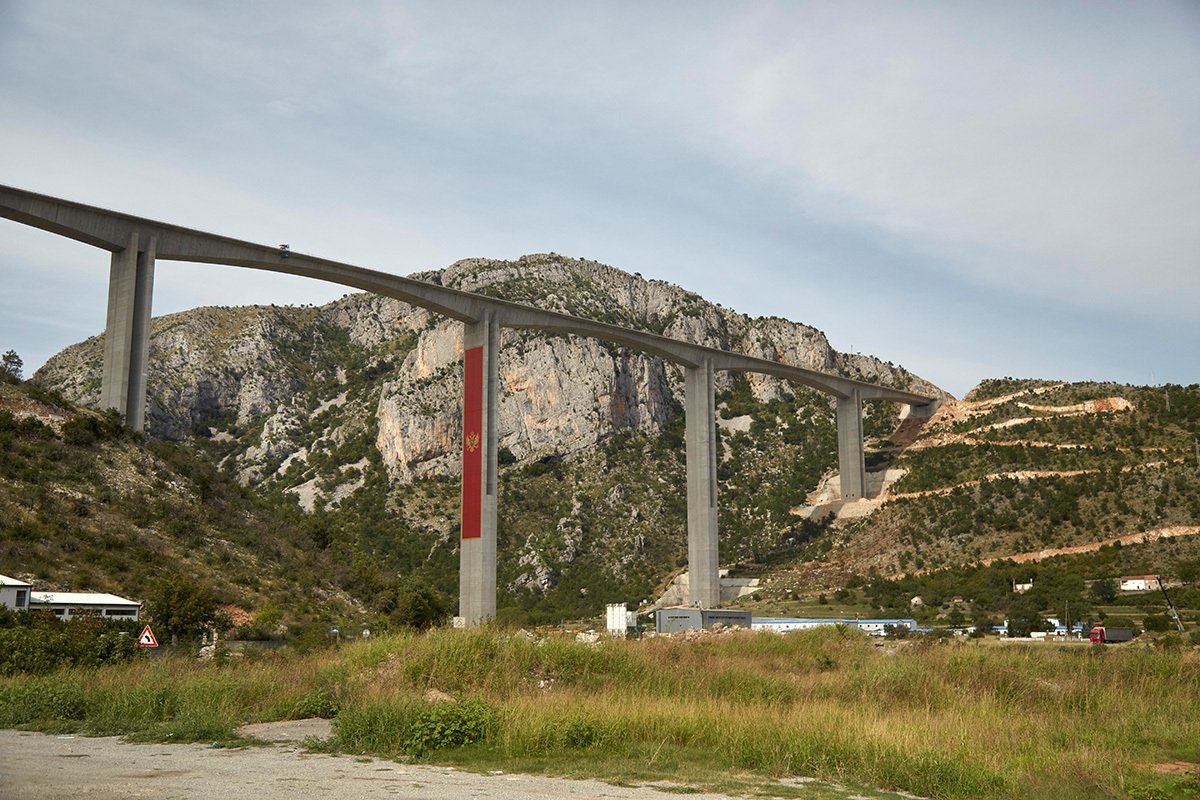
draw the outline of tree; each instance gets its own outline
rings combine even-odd
[[[15,383],[20,382],[23,378],[22,373],[23,361],[15,351],[11,349],[4,353],[0,365],[0,377],[8,382]]]
[[[1192,559],[1180,561],[1177,568],[1177,574],[1180,580],[1189,584],[1194,584],[1200,576],[1200,559]]]
[[[418,630],[426,630],[444,622],[449,614],[447,607],[438,595],[428,587],[423,585],[413,585],[397,591],[396,606],[391,615],[393,621],[401,625]]]
[[[1051,629],[1049,623],[1042,617],[1040,605],[1035,598],[1028,596],[1023,596],[1011,604],[1008,619],[1008,636],[1024,638],[1029,636],[1033,631],[1046,631]]]
[[[1104,604],[1110,604],[1116,599],[1118,591],[1117,582],[1111,578],[1107,578],[1093,582],[1090,590],[1097,601]]]
[[[1143,619],[1142,625],[1146,631],[1163,632],[1170,631],[1173,627],[1172,622],[1165,613],[1160,614],[1147,614]]]
[[[213,630],[218,630],[228,626],[228,621],[220,611],[214,593],[206,584],[185,577],[179,574],[171,574],[160,580],[151,591],[147,601],[149,618],[157,629],[158,636],[163,639],[195,640]]]
[[[969,608],[970,624],[979,630],[984,631],[988,631],[994,624],[990,612],[983,606],[973,601]]]

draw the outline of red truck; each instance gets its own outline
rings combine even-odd
[[[1091,629],[1089,637],[1090,642],[1096,644],[1127,642],[1133,639],[1133,628],[1119,628],[1102,626],[1098,626]]]

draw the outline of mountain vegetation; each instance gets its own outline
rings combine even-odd
[[[229,478],[185,446],[131,433],[115,413],[86,410],[33,384],[0,384],[0,562],[7,573],[25,577],[37,591],[102,591],[149,601],[147,610],[166,634],[198,634],[197,622],[211,622],[220,608],[230,609],[229,624],[240,624],[247,635],[271,635],[272,631],[254,629],[276,609],[274,622],[290,624],[298,636],[310,629],[322,632],[329,621],[363,618],[365,596],[351,592],[351,574],[331,552],[316,545],[311,533]]]
[[[461,331],[458,324],[385,297],[349,295],[321,308],[205,308],[155,319],[152,332],[147,439],[132,437],[103,415],[64,410],[67,400],[93,406],[99,398],[100,338],[89,339],[53,358],[23,390],[56,399],[49,412],[73,417],[62,431],[35,432],[27,414],[6,424],[23,443],[5,456],[5,468],[21,476],[1,500],[15,510],[0,542],[5,563],[76,588],[107,588],[146,596],[150,564],[186,565],[205,575],[222,602],[252,618],[282,602],[288,616],[329,620],[344,612],[424,624],[454,609],[457,587],[458,461],[461,407]],[[545,253],[508,262],[473,259],[416,278],[916,391],[944,400],[932,420],[900,419],[901,406],[865,403],[868,469],[883,495],[845,504],[836,498],[836,425],[832,400],[816,391],[759,375],[721,375],[717,383],[721,556],[736,574],[763,578],[762,603],[780,604],[816,593],[879,586],[871,597],[876,610],[900,611],[884,581],[913,580],[937,571],[983,569],[994,560],[1106,543],[1120,555],[1077,576],[1089,582],[1140,569],[1173,575],[1196,551],[1198,536],[1176,535],[1200,524],[1200,490],[1195,451],[1200,428],[1200,388],[989,379],[961,402],[890,362],[834,351],[818,330],[776,318],[750,319],[677,287],[593,263]],[[607,602],[649,603],[687,563],[681,373],[672,365],[621,346],[574,337],[505,330],[500,355],[499,617],[524,624],[595,617]],[[34,488],[34,475],[45,475],[62,491]]]
[[[1200,562],[1200,386],[1135,387],[1101,383],[1062,383],[1007,380],[987,380],[962,401],[948,401],[919,431],[901,430],[875,440],[868,460],[890,476],[880,497],[845,504],[815,495],[793,510],[821,530],[801,547],[803,551],[790,562],[767,569],[762,603],[830,587],[847,587],[877,613],[913,615],[922,621],[997,623],[1016,607],[1032,606],[1037,612],[1095,620],[1112,613],[1131,623],[1154,625],[1167,609],[1157,591],[1131,609],[1113,609],[1092,590],[1123,575],[1161,574],[1166,581],[1188,584]],[[1013,594],[1013,584],[1031,582],[1035,588],[1026,596]]]
[[[177,440],[272,507],[273,518],[304,534],[371,613],[389,614],[400,596],[425,586],[452,606],[457,587],[458,461],[461,407],[461,327],[385,297],[351,295],[321,308],[206,308],[154,320],[151,340],[148,427],[151,438]],[[687,560],[681,372],[660,360],[600,341],[505,330],[501,348],[499,576],[501,617],[536,622],[593,616],[609,601],[648,601]],[[941,394],[937,389],[899,367],[866,356],[839,354],[813,328],[779,319],[750,319],[669,284],[550,254],[507,262],[469,260],[418,278],[846,375]],[[798,523],[788,511],[837,461],[833,401],[814,391],[761,376],[722,376],[719,382],[723,551],[729,560],[755,559],[789,545]],[[101,341],[98,337],[63,351],[38,372],[36,381],[86,405],[98,400]],[[868,404],[867,426],[882,433],[895,426],[897,409],[889,404]]]

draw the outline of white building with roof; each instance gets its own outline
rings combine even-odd
[[[1142,576],[1121,576],[1119,583],[1119,587],[1121,591],[1128,591],[1132,592],[1143,591],[1148,591],[1157,588],[1158,575],[1144,575]]]
[[[28,610],[32,585],[26,582],[0,574],[0,606],[18,611]]]
[[[96,616],[106,619],[129,620],[137,621],[140,615],[141,603],[105,593],[67,592],[32,592],[28,610],[49,610],[59,619],[65,620],[80,616]]]

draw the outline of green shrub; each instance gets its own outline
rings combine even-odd
[[[33,723],[59,723],[82,720],[86,717],[87,707],[84,693],[77,680],[67,676],[38,677],[24,682],[0,685],[0,725],[8,727]]]
[[[334,718],[340,709],[340,702],[328,691],[323,688],[319,688],[303,696],[293,708],[291,714],[292,718],[299,719],[317,717],[327,719]]]
[[[102,432],[100,424],[94,417],[83,415],[70,419],[62,425],[62,437],[67,443],[77,445],[85,445],[93,443],[102,437]]]
[[[559,719],[553,727],[557,746],[568,748],[583,749],[602,746],[610,743],[614,739],[612,726],[599,719],[578,713]]]
[[[137,647],[128,623],[116,623],[95,619],[85,619],[62,621],[37,613],[26,613],[18,616],[17,623],[0,628],[0,675],[33,674],[45,674],[66,667],[90,667],[127,661],[137,656]]]
[[[452,748],[484,740],[497,724],[497,713],[492,705],[480,699],[431,705],[416,698],[395,698],[359,704],[343,709],[334,722],[338,746],[349,752],[380,754],[394,757],[404,754],[421,756],[430,752]]]
[[[362,753],[394,758],[405,753],[408,734],[415,711],[414,706],[418,701],[411,699],[393,699],[389,698],[342,709],[333,722],[336,744],[339,749],[352,753]]]
[[[406,748],[415,755],[421,755],[431,751],[457,747],[485,739],[495,722],[496,715],[493,706],[481,700],[471,700],[457,703],[443,703],[429,706],[419,713],[412,722]]]

